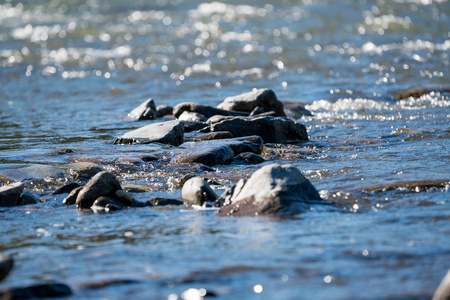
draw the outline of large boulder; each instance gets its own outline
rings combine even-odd
[[[319,194],[312,184],[302,174],[297,168],[289,165],[273,164],[262,167],[256,171],[249,179],[238,193],[236,191],[233,193],[232,204],[223,207],[219,210],[218,215],[223,216],[239,216],[269,214],[279,212],[296,213],[306,209],[312,204],[319,203],[322,201]]]
[[[261,117],[252,119],[236,117],[232,119],[226,119],[210,125],[210,129],[212,132],[221,131],[230,131],[234,136],[239,137],[255,135],[259,136],[263,139],[264,143],[282,143],[295,142],[305,140],[309,140],[305,126],[289,119],[280,117]]]
[[[173,120],[169,121],[151,124],[132,131],[126,133],[120,137],[115,140],[114,144],[132,144],[137,143],[144,144],[156,142],[170,145],[177,146],[183,143],[184,135],[184,125],[177,120]]]
[[[9,207],[16,206],[20,204],[20,197],[24,189],[24,185],[20,182],[16,182],[11,184],[0,187],[0,207]]]
[[[222,103],[218,105],[218,108],[230,111],[239,111],[251,113],[255,108],[260,107],[263,112],[268,112],[272,111],[276,112],[280,116],[286,117],[284,112],[283,105],[277,98],[275,94],[272,90],[268,89],[259,89],[254,91],[226,98]]]
[[[218,197],[216,193],[212,190],[208,184],[203,178],[199,177],[193,177],[185,182],[182,189],[182,195],[183,203],[188,206],[197,205],[202,206],[206,202],[214,202]]]
[[[197,113],[204,116],[204,117],[209,118],[215,115],[232,116],[247,116],[249,113],[237,112],[233,112],[226,110],[206,105],[203,105],[191,102],[184,102],[177,105],[173,108],[173,115],[178,119],[182,113],[186,112],[190,112]]]
[[[144,120],[151,120],[156,118],[157,116],[157,111],[155,103],[153,99],[148,99],[130,112],[128,116],[133,120],[137,121]]]
[[[96,174],[79,192],[76,199],[76,205],[78,209],[89,209],[93,204],[96,199],[102,196],[110,196],[114,197],[117,190],[121,190],[121,185],[114,175],[105,171]]]

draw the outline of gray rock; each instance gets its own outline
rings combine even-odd
[[[227,116],[219,115],[215,115],[211,117],[205,122],[210,125],[213,124],[217,123],[224,120],[230,119],[234,119],[236,117],[234,116]]]
[[[199,113],[193,112],[184,111],[177,119],[180,121],[200,122],[206,122],[207,118]]]
[[[240,164],[249,164],[247,165],[259,164],[266,161],[265,160],[265,159],[258,155],[254,153],[249,152],[245,152],[240,154],[235,157],[233,163]]]
[[[184,126],[184,130],[186,133],[196,131],[201,130],[205,128],[209,128],[208,124],[204,122],[198,121],[182,121],[182,122]]]
[[[245,118],[236,118],[223,120],[219,123],[211,124],[211,132],[222,131],[230,131],[234,136],[239,137],[255,135],[259,136],[263,139],[264,143],[284,143],[308,140],[307,132],[305,126],[301,124],[286,118],[276,117],[261,117],[253,119]]]
[[[114,198],[119,202],[125,205],[133,205],[136,201],[134,197],[132,195],[125,191],[121,189],[120,189],[115,192],[115,196]]]
[[[196,141],[194,142],[209,140],[223,139],[227,139],[234,138],[234,135],[229,132],[225,131],[218,131],[220,132],[204,133],[197,133],[199,132],[191,133],[185,135],[185,141]]]
[[[177,146],[183,143],[184,135],[184,127],[182,123],[177,120],[168,121],[159,123],[154,123],[140,128],[126,133],[120,137],[115,140],[114,144],[130,144],[139,143],[144,144],[156,142],[170,145]]]
[[[83,186],[79,186],[71,190],[71,191],[67,197],[63,199],[63,204],[70,205],[72,205],[76,203],[76,200],[80,191],[82,190]]]
[[[51,195],[63,194],[64,193],[69,193],[74,189],[80,186],[81,185],[75,182],[72,182],[56,189],[56,190],[51,193]]]
[[[182,205],[183,203],[184,202],[178,199],[163,198],[159,197],[153,197],[146,202],[146,206],[159,206],[178,205]]]
[[[68,175],[68,171],[64,169],[59,168],[47,165],[38,165],[40,164],[32,165],[21,165],[9,164],[5,164],[0,166],[0,176],[8,179],[12,181],[22,181],[26,179],[44,179],[51,178],[49,179],[59,178],[63,178]]]
[[[133,120],[137,121],[144,120],[151,120],[156,118],[157,116],[157,111],[155,103],[153,99],[148,99],[130,112],[128,116]]]
[[[19,201],[19,205],[27,205],[40,203],[40,200],[36,196],[29,192],[26,192],[22,194]]]
[[[117,190],[122,189],[119,182],[114,175],[106,171],[102,171],[94,176],[81,190],[78,195],[76,201],[76,205],[78,209],[89,209],[93,204],[96,199],[102,196],[114,196]]]
[[[236,96],[228,97],[220,104],[219,104],[218,108],[231,111],[235,111],[252,112],[256,107],[260,107],[264,112],[274,111],[280,116],[284,117],[286,116],[283,109],[283,105],[277,98],[275,94],[272,90],[268,89],[260,89],[254,91],[242,94]]]
[[[167,105],[158,105],[156,109],[157,113],[157,117],[163,117],[167,115],[172,115],[173,113],[173,108]]]
[[[292,101],[283,101],[283,103],[286,115],[290,118],[295,119],[299,119],[304,116],[312,116],[312,112],[306,109],[304,105],[300,103]]]
[[[93,177],[96,174],[104,170],[102,168],[100,165],[90,162],[78,162],[73,164],[68,165],[70,173],[77,179],[81,178],[84,179],[89,179]]]
[[[24,185],[20,182],[16,182],[11,184],[0,187],[0,207],[11,207],[19,205],[19,203],[20,197],[24,189]]]
[[[13,267],[14,263],[14,261],[12,257],[8,255],[6,255],[0,254],[0,282],[5,278],[6,278],[9,273]]]
[[[203,144],[196,147],[190,148],[184,151],[179,155],[175,157],[170,162],[176,164],[187,163],[200,163],[209,166],[228,164],[230,164],[234,157],[234,152],[229,146],[225,145],[205,145]]]
[[[215,115],[234,116],[247,116],[249,113],[237,112],[233,112],[226,110],[205,105],[202,105],[190,102],[186,102],[176,105],[173,109],[173,114],[177,119],[184,112],[194,112],[202,115],[209,118]]]
[[[221,208],[217,214],[221,216],[239,216],[269,214],[278,212],[295,213],[305,210],[312,204],[323,203],[318,192],[296,167],[288,165],[273,164],[263,167],[256,171],[249,179],[234,199],[232,204]]]
[[[433,295],[432,300],[449,300],[450,298],[450,269],[442,280],[440,284]]]
[[[104,196],[101,196],[95,200],[92,206],[91,205],[91,210],[97,213],[100,212],[107,212],[120,210],[124,209],[126,205],[122,203],[118,202],[116,198]]]
[[[214,202],[218,197],[216,193],[212,190],[208,184],[203,178],[199,177],[195,177],[186,181],[182,189],[182,195],[183,203],[188,206],[197,205],[202,206],[206,202]]]
[[[25,287],[17,287],[7,288],[0,291],[0,299],[5,300],[9,299],[13,300],[22,299],[51,298],[64,297],[72,295],[72,291],[67,285],[59,283],[53,283],[51,284],[42,284]]]

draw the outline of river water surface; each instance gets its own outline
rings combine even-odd
[[[429,299],[450,266],[449,121],[450,4],[445,0],[349,1],[317,0],[262,2],[242,1],[205,2],[194,0],[121,1],[5,0],[0,5],[0,172],[2,182],[23,181],[27,188],[46,202],[36,205],[0,209],[0,252],[15,256],[15,268],[0,288],[61,281],[72,287],[75,299],[198,299],[203,288],[220,299]],[[270,161],[296,165],[320,192],[323,198],[338,205],[321,207],[290,217],[217,217],[214,210],[193,210],[178,207],[138,208],[107,214],[84,213],[62,204],[63,195],[50,196],[51,191],[73,179],[69,173],[54,174],[55,167],[66,170],[76,162],[92,162],[117,175],[123,185],[141,202],[155,196],[181,198],[180,188],[174,184],[179,177],[189,173],[212,179],[219,185],[211,185],[219,194],[228,186],[250,176],[259,166],[216,166],[212,172],[199,167],[167,166],[169,158],[147,163],[132,160],[135,155],[172,150],[160,145],[123,146],[111,144],[117,136],[152,122],[129,122],[127,113],[148,98],[172,106],[187,101],[216,106],[226,97],[250,91],[255,88],[271,88],[281,100],[301,102],[314,114],[297,120],[307,126],[310,142],[290,146],[266,145],[263,157]],[[430,93],[397,100],[395,91],[413,87],[431,88]],[[61,149],[72,149],[72,153],[58,154]]]

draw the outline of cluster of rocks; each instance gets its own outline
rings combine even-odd
[[[29,192],[24,192],[24,186],[22,182],[18,182],[10,184],[0,187],[0,207],[10,207],[23,205],[36,204],[40,202],[40,201],[36,196]]]

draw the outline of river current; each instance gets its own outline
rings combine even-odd
[[[121,1],[4,0],[0,2],[0,182],[20,181],[45,203],[0,209],[0,252],[14,256],[15,267],[0,288],[63,281],[73,289],[75,299],[200,299],[205,292],[220,299],[429,299],[450,266],[450,161],[449,96],[450,4],[445,0],[338,0],[236,1],[206,2],[191,0]],[[73,180],[70,175],[57,176],[53,167],[69,169],[73,163],[93,162],[116,175],[124,186],[141,202],[155,196],[181,198],[181,191],[175,179],[189,173],[213,180],[218,194],[241,178],[247,178],[261,166],[217,165],[213,171],[183,166],[169,166],[162,162],[136,162],[136,155],[168,150],[161,145],[113,145],[114,138],[153,121],[131,122],[126,115],[146,99],[171,106],[187,101],[216,106],[226,97],[246,92],[256,88],[271,88],[281,100],[303,103],[313,115],[296,119],[307,127],[310,142],[294,145],[265,145],[264,157],[269,163],[276,162],[294,165],[312,182],[324,199],[338,205],[313,208],[296,216],[218,217],[213,210],[194,210],[183,207],[145,207],[104,214],[82,212],[62,204],[63,195],[49,195],[58,187]],[[429,89],[413,97],[400,98],[398,92],[410,88]]]

